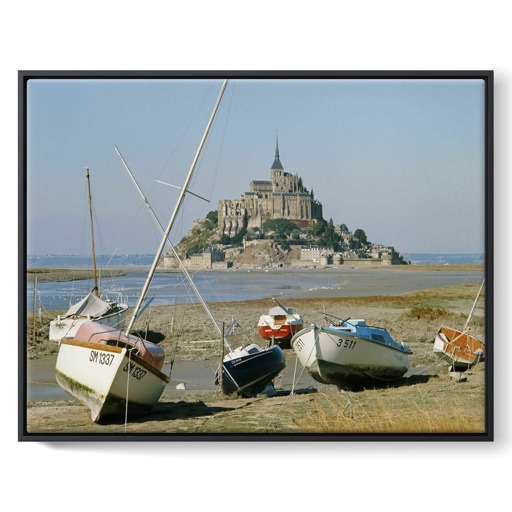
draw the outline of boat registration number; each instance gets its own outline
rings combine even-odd
[[[295,346],[297,351],[301,351],[304,347],[304,342],[300,338],[296,341]]]
[[[134,378],[140,381],[147,373],[147,372],[132,362],[127,362],[124,368],[123,369],[124,372],[126,372]]]
[[[115,358],[114,354],[108,353],[100,352],[96,350],[91,350],[89,360],[91,362],[103,365],[110,366]]]
[[[356,345],[357,341],[356,340],[352,340],[342,339],[340,338],[337,343],[336,342],[337,347],[341,348],[354,349]]]

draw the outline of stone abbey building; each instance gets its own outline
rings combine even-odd
[[[218,222],[219,232],[230,237],[234,237],[244,229],[257,228],[261,230],[264,222],[270,219],[288,219],[303,227],[307,227],[322,218],[322,204],[314,198],[313,191],[309,192],[304,186],[302,180],[297,174],[293,175],[285,171],[280,160],[278,142],[276,139],[275,158],[271,168],[269,181],[258,180],[252,181],[249,185],[249,191],[244,193],[239,199],[227,200],[220,200],[218,206]]]

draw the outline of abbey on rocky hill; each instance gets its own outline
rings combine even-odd
[[[271,219],[287,219],[293,221],[301,227],[308,227],[318,220],[322,219],[322,204],[314,198],[313,191],[309,192],[304,186],[301,178],[285,171],[280,160],[278,142],[276,137],[275,158],[271,168],[269,181],[259,180],[252,181],[249,186],[249,191],[244,193],[239,199],[225,199],[219,200],[218,209],[218,228],[220,234],[233,238],[244,229],[257,228],[261,230],[265,221]]]

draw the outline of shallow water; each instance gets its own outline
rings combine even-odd
[[[293,269],[201,271],[193,275],[194,283],[206,302],[222,302],[239,301],[271,297],[277,298],[335,296],[344,297],[399,294],[421,289],[432,288],[460,284],[476,284],[482,281],[481,273],[444,270],[415,271],[396,268],[374,268],[342,267],[325,269]],[[62,282],[43,282],[38,284],[36,306],[45,310],[64,310],[85,296],[92,289],[92,282],[87,280]],[[179,304],[199,301],[181,273],[157,273],[154,278],[148,296],[153,298],[153,305]],[[134,306],[146,278],[146,274],[137,272],[114,278],[103,278],[100,287],[105,297],[112,299],[123,298],[130,306]],[[33,311],[34,293],[34,283],[27,283],[27,311]]]
[[[171,374],[171,380],[164,390],[163,398],[179,399],[188,395],[215,391],[217,387],[214,382],[214,376],[216,368],[216,362],[200,361],[176,361],[173,366]],[[74,398],[63,390],[55,381],[55,356],[49,358],[29,360],[27,367],[27,402],[38,401],[50,401],[71,400]],[[310,377],[299,364],[295,369],[296,358],[292,352],[287,350],[287,366],[275,380],[276,388],[290,390],[295,381],[295,389],[302,389],[312,386],[318,389],[323,386]],[[164,373],[169,374],[170,367],[168,364],[164,369]],[[184,389],[175,389],[179,385],[184,385]]]

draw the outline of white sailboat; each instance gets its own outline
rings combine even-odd
[[[49,340],[58,342],[64,337],[73,337],[84,322],[91,321],[97,322],[110,327],[121,329],[126,327],[129,316],[128,311],[129,305],[119,300],[115,301],[102,298],[99,290],[94,238],[94,232],[89,168],[86,168],[86,176],[88,192],[91,236],[92,244],[92,254],[94,285],[93,290],[77,303],[72,305],[65,314],[59,316],[50,322],[49,331]]]
[[[56,379],[60,386],[87,406],[90,410],[92,420],[96,422],[105,417],[125,415],[125,419],[132,415],[144,414],[150,411],[158,402],[169,379],[162,371],[165,355],[164,350],[156,345],[131,334],[134,323],[141,309],[164,248],[183,200],[199,156],[228,82],[224,81],[206,129],[168,225],[165,231],[126,331],[114,330],[93,322],[85,322],[73,337],[64,338],[60,341],[56,365]]]
[[[457,329],[445,326],[441,327],[435,337],[433,351],[439,358],[448,362],[454,370],[463,371],[468,369],[476,364],[484,358],[485,354],[485,344],[470,333],[469,327],[473,313],[485,282],[484,280],[478,292],[467,320],[462,330]]]

